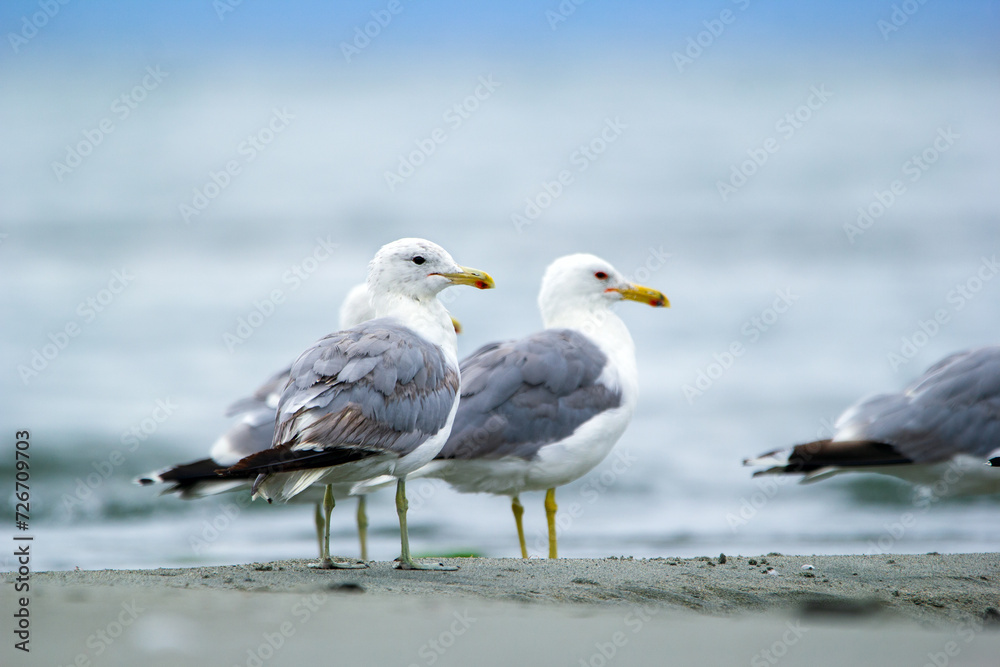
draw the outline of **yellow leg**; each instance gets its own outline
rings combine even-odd
[[[555,488],[551,488],[546,492],[545,505],[548,525],[549,539],[549,559],[558,559],[557,552],[556,515],[558,508],[555,498]]]
[[[366,495],[358,495],[357,520],[358,534],[360,543],[361,561],[367,561],[367,529],[369,525],[366,512]]]
[[[397,512],[399,519],[401,543],[401,554],[399,561],[398,569],[411,570],[429,570],[450,571],[457,570],[459,567],[445,565],[441,563],[435,563],[427,564],[414,562],[410,555],[408,540],[408,533],[406,516],[408,508],[408,503],[405,493],[405,477],[400,477],[397,482],[396,501]]]
[[[518,496],[514,495],[512,499],[512,509],[516,524],[519,540],[521,550],[522,558],[526,559],[529,557],[527,552],[522,519],[524,512],[524,508],[520,501]]]

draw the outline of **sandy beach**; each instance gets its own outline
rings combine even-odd
[[[1000,554],[845,556],[770,556],[635,560],[630,558],[541,560],[499,559],[449,559],[458,572],[403,572],[382,561],[362,570],[318,571],[297,560],[229,566],[137,571],[36,572],[31,578],[31,654],[25,655],[5,642],[3,664],[113,665],[135,664],[294,665],[323,656],[325,664],[431,665],[500,664],[606,665],[613,664],[867,664],[993,665],[1000,645]],[[15,575],[4,574],[8,587]]]

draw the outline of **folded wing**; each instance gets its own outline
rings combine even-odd
[[[462,396],[450,438],[437,459],[496,459],[509,456],[531,459],[547,444],[565,439],[581,425],[601,412],[621,406],[621,392],[598,381],[607,363],[607,357],[599,348],[580,333],[564,329],[549,329],[519,340],[487,345],[466,358],[461,364]]]

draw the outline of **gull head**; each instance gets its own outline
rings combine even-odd
[[[608,262],[594,255],[581,253],[561,257],[550,264],[544,275],[539,296],[539,306],[545,321],[552,321],[561,313],[577,310],[594,311],[607,308],[621,300],[637,301],[655,307],[669,307],[669,301],[660,291],[636,284],[628,280]]]
[[[387,244],[380,249],[369,264],[367,282],[369,293],[373,300],[379,296],[390,295],[423,301],[433,298],[442,290],[453,285],[470,285],[482,290],[494,287],[494,281],[488,274],[482,271],[458,265],[448,252],[433,242],[416,238],[405,238]]]

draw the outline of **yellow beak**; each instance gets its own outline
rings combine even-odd
[[[456,334],[461,334],[462,330],[461,323],[455,318],[451,316],[451,321]]]
[[[670,307],[670,303],[666,296],[659,291],[654,289],[639,285],[632,284],[624,288],[611,288],[612,291],[616,291],[620,293],[623,299],[646,303],[653,307]]]
[[[495,287],[495,283],[492,277],[484,271],[466,267],[460,267],[462,271],[454,273],[443,273],[439,274],[448,279],[452,284],[459,285],[467,285],[475,287],[479,289],[489,289]]]

